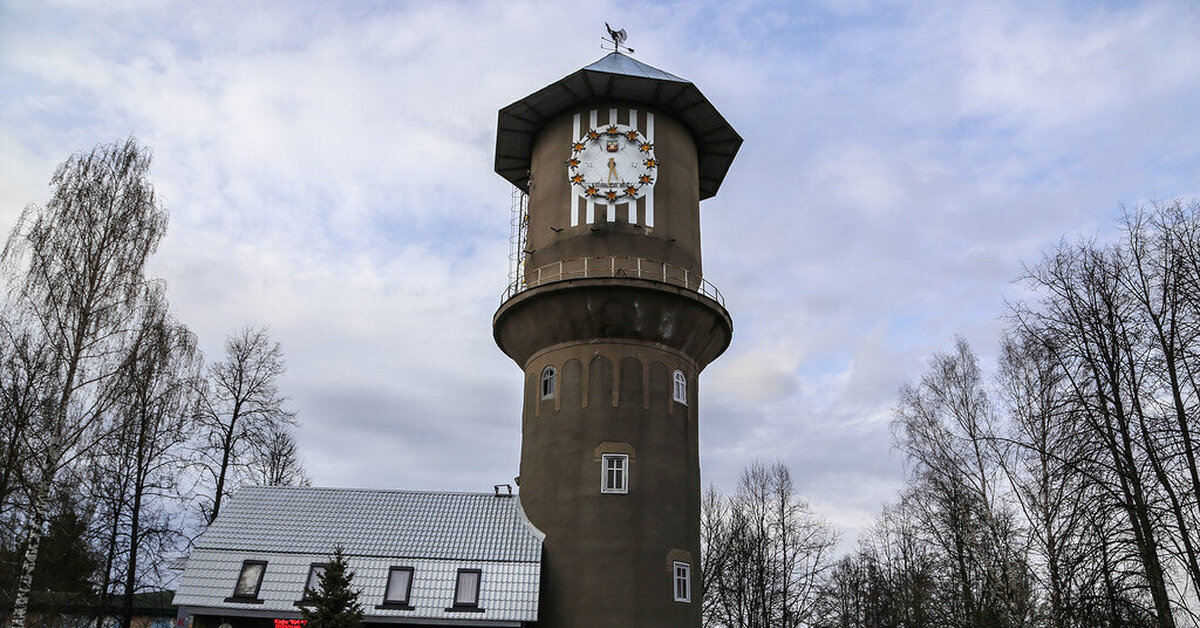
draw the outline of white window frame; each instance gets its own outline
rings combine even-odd
[[[677,369],[673,375],[673,400],[687,406],[687,380],[686,376],[682,371]]]
[[[601,454],[601,492],[605,494],[627,494],[629,486],[629,454]],[[609,481],[610,463],[618,465],[610,469],[617,472],[616,482],[611,485]]]
[[[539,384],[540,399],[549,399],[555,397],[557,390],[557,369],[553,366],[547,366],[543,369]]]
[[[687,603],[691,603],[691,567],[689,563],[679,561],[675,561],[673,571],[674,597],[674,601]]]

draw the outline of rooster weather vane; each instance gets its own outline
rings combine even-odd
[[[622,47],[630,54],[634,53],[634,49],[623,45],[628,36],[625,29],[614,30],[606,21],[605,25],[609,35],[608,39],[602,39],[611,44],[614,52],[622,52]]]

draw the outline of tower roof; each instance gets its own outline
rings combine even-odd
[[[499,113],[495,163],[495,172],[527,192],[533,141],[538,131],[553,117],[575,107],[592,103],[617,100],[649,105],[677,117],[691,132],[698,148],[700,200],[715,195],[742,142],[739,135],[693,83],[614,51],[599,60],[501,109]]]

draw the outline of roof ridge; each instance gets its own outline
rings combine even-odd
[[[330,487],[308,486],[278,486],[254,485],[239,487],[235,492],[246,490],[295,491],[319,491],[400,494],[431,495],[492,497],[497,496],[492,492],[450,491],[403,489],[390,489],[363,487]],[[508,495],[501,495],[500,497],[508,498]]]

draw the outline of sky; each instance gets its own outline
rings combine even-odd
[[[165,280],[174,313],[197,333],[208,360],[220,359],[225,337],[246,325],[267,325],[286,353],[288,372],[280,384],[300,422],[296,437],[315,485],[485,492],[518,474],[521,370],[496,348],[489,326],[507,282],[511,185],[493,172],[497,110],[601,58],[605,22],[626,29],[636,59],[693,81],[746,140],[717,196],[701,203],[705,277],[723,292],[734,321],[734,342],[699,380],[703,482],[730,492],[748,463],[784,461],[813,510],[853,539],[902,486],[904,463],[891,444],[890,422],[899,387],[919,377],[933,352],[949,350],[957,334],[972,342],[985,364],[996,354],[1007,305],[1026,296],[1017,277],[1063,238],[1112,237],[1123,208],[1200,195],[1200,4],[1192,2],[1053,2],[930,0],[595,2],[220,2],[0,0],[0,231],[8,234],[25,205],[47,201],[51,173],[68,155],[132,135],[154,151],[151,179],[171,218],[149,273]]]

